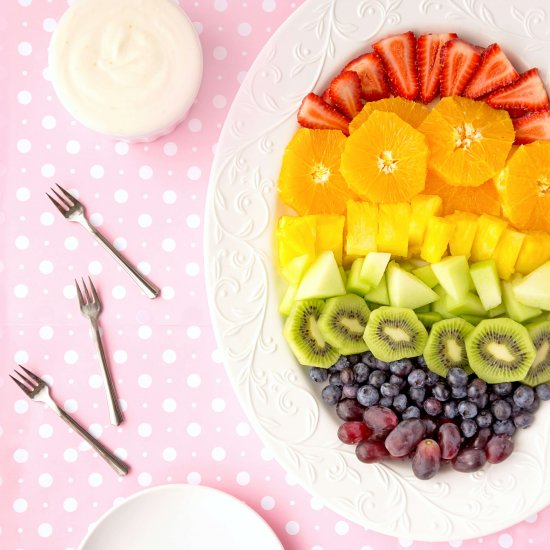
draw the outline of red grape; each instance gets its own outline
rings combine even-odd
[[[339,428],[337,434],[339,439],[346,444],[356,444],[372,435],[372,431],[361,421],[350,421],[342,424]]]
[[[497,464],[503,461],[509,457],[513,450],[514,446],[512,439],[506,435],[495,435],[487,443],[485,450],[487,461],[492,464]]]
[[[426,430],[425,426],[422,420],[418,419],[408,419],[402,421],[390,432],[385,441],[386,448],[392,456],[397,457],[405,456],[410,453],[425,436]]]
[[[423,439],[418,445],[412,460],[412,470],[416,477],[423,480],[429,479],[436,475],[440,468],[441,451],[437,442],[432,439]]]
[[[368,463],[376,462],[383,458],[388,456],[388,452],[383,441],[374,439],[366,439],[359,443],[356,448],[356,456],[361,462]]]
[[[441,458],[445,460],[450,460],[456,457],[460,449],[462,439],[458,427],[453,423],[445,423],[439,427],[438,440],[441,451]]]
[[[342,420],[347,421],[360,421],[363,416],[364,407],[359,404],[357,400],[347,398],[340,400],[336,406],[336,413],[338,417]]]
[[[482,468],[486,462],[486,456],[484,451],[480,449],[468,448],[463,448],[452,462],[453,468],[458,471],[467,473],[476,471]]]
[[[365,423],[374,433],[378,437],[384,437],[392,430],[393,430],[398,423],[398,419],[395,413],[390,409],[386,407],[375,405],[364,410],[363,419]]]
[[[485,449],[487,444],[489,440],[493,434],[490,428],[482,428],[478,433],[471,446],[476,449]]]

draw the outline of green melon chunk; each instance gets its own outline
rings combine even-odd
[[[471,282],[470,272],[468,262],[465,256],[449,256],[439,262],[432,264],[432,270],[441,285],[454,302],[459,302],[465,298],[470,288]]]
[[[395,307],[415,309],[431,303],[438,299],[438,295],[429,287],[423,282],[409,272],[402,269],[395,263],[390,263],[387,269],[387,282],[390,304]]]
[[[312,264],[307,270],[303,276],[296,293],[296,300],[301,300],[317,298],[319,299],[342,295],[346,295],[346,289],[337,263],[333,251],[328,251],[320,253]]]
[[[537,307],[544,310],[550,310],[550,261],[542,265],[520,280],[513,284],[513,290],[517,301],[525,305],[533,307]]]
[[[533,319],[542,314],[542,310],[538,308],[525,305],[517,300],[513,288],[512,283],[508,281],[502,281],[503,300],[508,316],[514,320],[521,323]]]
[[[502,295],[501,291],[500,280],[497,269],[496,263],[493,259],[489,259],[472,264],[470,268],[470,274],[475,286],[478,295],[484,308],[490,310],[499,306],[502,302]]]

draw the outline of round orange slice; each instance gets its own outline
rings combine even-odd
[[[314,214],[343,214],[346,209],[346,201],[357,198],[349,188],[339,169],[341,157],[346,139],[343,133],[338,130],[316,130],[301,128],[295,134],[287,146],[283,158],[281,171],[279,176],[278,187],[281,200],[301,215]]]
[[[464,186],[480,186],[499,172],[504,166],[515,136],[514,129],[507,111],[494,109],[483,102],[455,96],[443,98],[424,120],[418,128],[426,137],[430,150],[429,169],[436,171],[449,185]]]
[[[376,203],[384,203],[407,202],[424,189],[428,157],[428,149],[425,137],[395,114],[390,112],[374,111],[362,125],[346,140],[340,169],[350,188],[361,198]]]

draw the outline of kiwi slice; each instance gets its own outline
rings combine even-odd
[[[427,331],[412,309],[383,306],[371,312],[364,336],[366,344],[375,357],[386,362],[421,355],[424,349],[428,336]]]
[[[542,322],[532,323],[526,326],[526,327],[536,349],[536,356],[525,378],[522,382],[530,386],[535,386],[542,383],[550,381],[550,321],[540,321]]]
[[[465,344],[465,338],[475,327],[459,317],[454,318],[441,320],[433,324],[424,351],[424,358],[429,369],[441,376],[446,377],[449,369],[453,367],[458,367],[462,368],[468,372],[472,372],[468,365],[468,359]]]
[[[481,321],[468,335],[465,340],[468,359],[471,367],[478,377],[489,383],[495,383],[519,381],[525,377],[536,356],[536,350],[526,328],[517,322],[509,318],[496,318]]]
[[[296,301],[293,305],[284,326],[283,334],[289,346],[300,364],[308,366],[327,368],[334,364],[341,354],[323,338],[317,322],[325,304],[324,300],[316,299],[309,299],[301,301]]]
[[[363,337],[370,311],[364,299],[354,294],[349,294],[328,299],[318,321],[318,326],[324,339],[342,354],[351,354],[362,353],[368,349]]]

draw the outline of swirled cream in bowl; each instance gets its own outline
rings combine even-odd
[[[49,62],[53,84],[60,101],[74,118],[92,130],[120,139],[131,141],[150,141],[170,132],[184,119],[197,94],[202,76],[202,50],[196,31],[184,11],[171,0],[78,0],[63,15],[52,37],[49,52]]]

